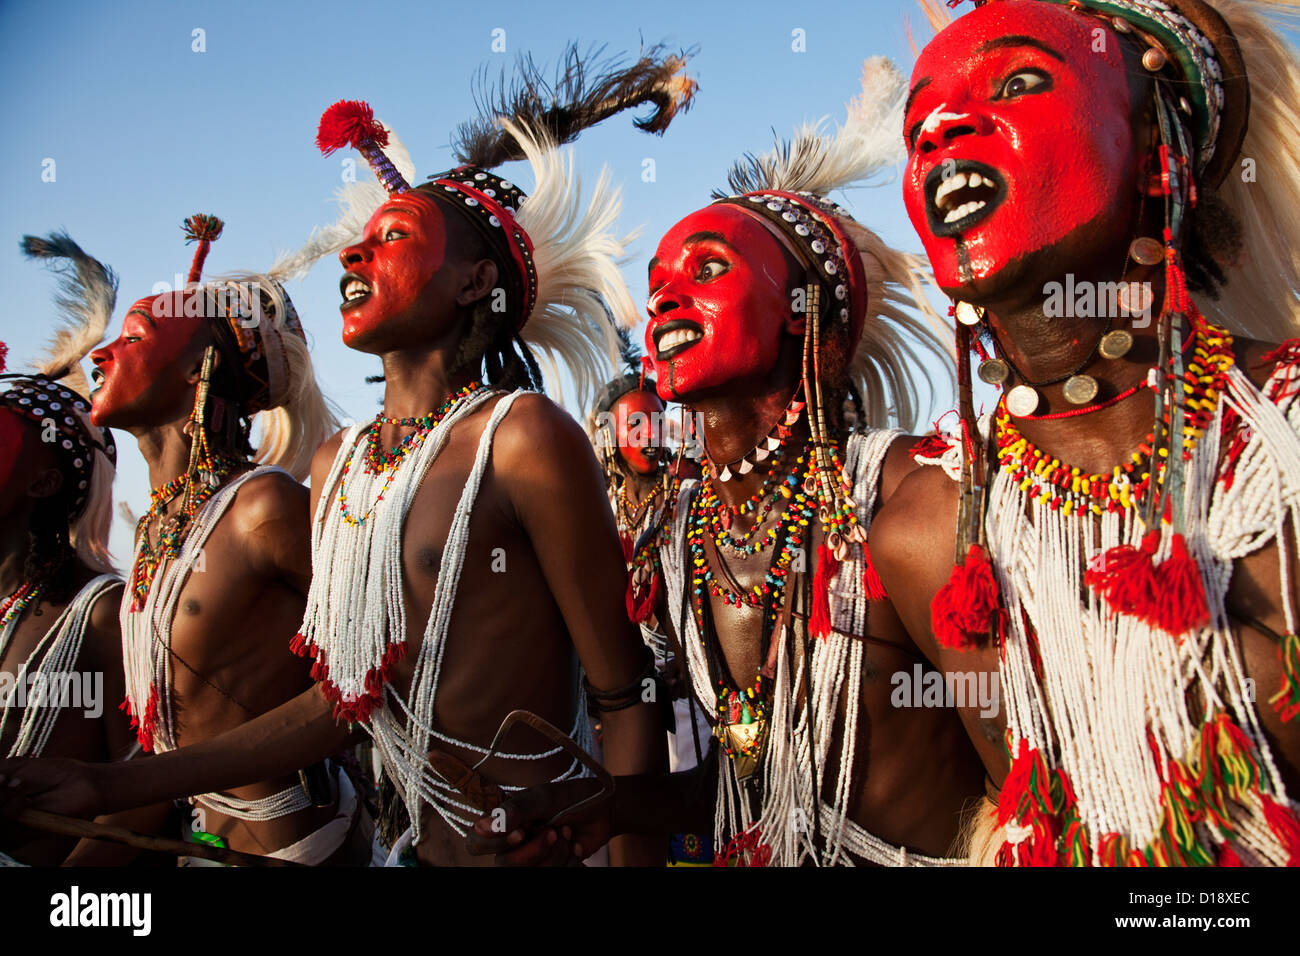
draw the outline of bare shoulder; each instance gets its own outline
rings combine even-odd
[[[250,478],[239,489],[231,506],[231,512],[242,531],[251,531],[265,524],[305,519],[309,493],[307,488],[285,473],[276,471]]]
[[[119,583],[100,592],[91,609],[83,644],[98,669],[121,668],[121,657],[120,610],[124,595],[124,585]]]
[[[911,451],[922,438],[912,435],[901,435],[890,444],[882,466],[879,485],[878,500],[882,504],[891,498],[905,478],[920,467],[912,456]]]
[[[528,392],[519,396],[499,426],[494,445],[494,454],[505,469],[520,467],[531,470],[549,463],[561,467],[575,465],[574,454],[594,459],[589,440],[582,426],[566,411],[550,399],[539,393]]]
[[[880,565],[904,566],[914,569],[930,564],[947,567],[953,562],[951,550],[957,515],[958,487],[939,467],[916,467],[904,476],[872,522],[869,535],[873,559]]]
[[[1285,361],[1293,361],[1300,356],[1300,341],[1294,340],[1280,345],[1242,337],[1235,337],[1233,341],[1233,349],[1236,364],[1257,387],[1262,387],[1272,375],[1278,365]]]
[[[124,593],[124,584],[119,582],[110,587],[106,588],[96,599],[90,613],[90,627],[98,632],[117,634],[120,628],[119,615]]]
[[[338,452],[347,429],[341,429],[323,443],[313,455],[310,470],[311,477],[313,484],[324,480]]]

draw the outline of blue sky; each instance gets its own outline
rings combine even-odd
[[[367,99],[408,145],[420,177],[454,165],[447,141],[455,124],[473,115],[470,80],[483,65],[495,73],[522,51],[549,65],[571,39],[634,54],[644,42],[700,48],[689,67],[701,86],[695,105],[662,139],[640,133],[622,116],[586,133],[577,146],[578,164],[590,181],[605,162],[625,187],[623,226],[642,230],[626,275],[635,301],[645,302],[647,262],[659,237],[678,219],[705,204],[732,161],[746,151],[764,149],[803,120],[842,116],[866,57],[884,53],[910,72],[909,17],[922,38],[929,32],[911,0],[798,3],[483,3],[189,2],[43,3],[9,0],[0,5],[0,74],[8,109],[0,144],[0,175],[7,186],[0,219],[0,278],[14,297],[0,324],[15,369],[39,353],[50,326],[54,280],[18,252],[19,236],[65,228],[84,248],[116,269],[121,278],[116,335],[125,306],[187,267],[193,247],[185,247],[179,225],[191,212],[217,213],[228,225],[207,261],[210,273],[267,268],[277,252],[298,246],[314,227],[334,219],[341,155],[322,159],[312,143],[320,111],[339,98]],[[378,359],[349,351],[341,344],[337,261],[322,261],[307,279],[289,288],[311,339],[319,376],[331,398],[357,420],[374,415],[380,392],[361,380],[378,370]],[[898,247],[919,251],[895,183],[841,197],[853,213]],[[147,502],[147,473],[129,435],[118,435],[122,451],[116,496],[139,513]],[[118,521],[112,542],[120,564],[129,563],[129,529]],[[492,52],[493,30],[505,30],[506,53]],[[656,181],[642,182],[644,159],[655,159]],[[527,189],[532,181],[525,169],[505,167]],[[54,182],[42,181],[46,160],[54,160]],[[205,52],[195,52],[194,30],[202,29]],[[795,31],[803,31],[805,52],[794,51]]]

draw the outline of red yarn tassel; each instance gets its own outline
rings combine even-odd
[[[329,155],[335,151],[346,146],[359,150],[364,145],[384,146],[388,144],[388,131],[374,119],[373,109],[366,102],[342,100],[330,106],[322,115],[319,123],[316,144],[323,155]]]
[[[634,543],[630,534],[620,533],[620,540],[623,552],[625,564],[630,563],[632,559],[634,551]]]
[[[867,600],[886,600],[888,596],[886,589],[875,568],[868,546],[865,542],[862,546],[864,567],[863,579],[862,583],[864,595]]]
[[[204,263],[212,242],[219,238],[224,228],[224,222],[217,217],[209,214],[196,214],[191,216],[182,223],[187,242],[198,242],[187,279],[187,284],[196,284],[200,280]]]
[[[832,624],[829,600],[829,591],[830,583],[838,571],[840,563],[824,542],[817,549],[817,563],[812,584],[813,600],[809,621],[810,632],[814,637],[825,639],[832,630]]]
[[[1185,540],[1181,534],[1173,534],[1170,557],[1157,569],[1155,579],[1155,596],[1156,600],[1154,624],[1174,636],[1182,636],[1209,623],[1209,611],[1203,583],[1199,569],[1187,551]]]
[[[998,614],[998,588],[987,554],[981,546],[972,544],[963,563],[954,567],[951,577],[935,596],[931,610],[931,627],[936,640],[942,647],[964,650],[978,646],[986,640]]]
[[[1292,811],[1278,803],[1266,794],[1260,794],[1266,821],[1270,829],[1282,844],[1287,853],[1287,867],[1300,866],[1300,824]]]
[[[649,578],[649,583],[643,589],[638,587],[635,578],[635,574],[630,578],[626,594],[626,609],[630,620],[639,624],[647,622],[653,615],[657,606],[662,587],[659,573],[652,573]]]
[[[1243,864],[1238,855],[1229,842],[1225,842],[1219,846],[1217,861],[1217,865],[1221,867],[1242,867]]]
[[[1153,559],[1159,545],[1159,530],[1152,530],[1144,537],[1140,549],[1129,545],[1121,545],[1110,549],[1094,559],[1085,573],[1085,584],[1103,597],[1113,613],[1131,614],[1149,622],[1154,618],[1156,607],[1156,573]]]

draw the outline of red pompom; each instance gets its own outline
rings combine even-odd
[[[8,349],[7,343],[0,342],[0,373],[5,372]]]
[[[1204,626],[1209,622],[1209,611],[1203,583],[1199,569],[1188,553],[1183,535],[1175,534],[1172,539],[1170,557],[1157,569],[1155,579],[1155,615],[1152,623],[1172,635],[1180,636]]]
[[[1154,530],[1145,535],[1140,549],[1129,545],[1116,546],[1093,559],[1084,576],[1085,584],[1103,597],[1113,613],[1131,614],[1149,622],[1154,619],[1156,604],[1156,574],[1153,559],[1159,543],[1159,532]]]
[[[203,242],[212,242],[219,238],[224,228],[224,223],[219,217],[209,214],[196,214],[187,218],[182,224],[187,243],[196,241]]]
[[[366,102],[341,100],[329,107],[321,116],[316,139],[316,144],[324,156],[346,146],[357,149],[365,145],[385,146],[388,142],[387,130],[375,121],[372,108]]]
[[[886,600],[888,596],[886,589],[875,568],[867,545],[863,543],[863,552],[864,571],[862,584],[865,598],[869,600]]]
[[[1293,812],[1275,801],[1266,794],[1260,794],[1266,821],[1270,829],[1288,854],[1286,866],[1291,867],[1300,866],[1300,823]]]
[[[660,573],[650,573],[648,583],[638,587],[637,576],[635,571],[630,578],[626,594],[626,608],[630,621],[640,624],[647,622],[654,614],[662,587]]]
[[[1230,843],[1225,842],[1219,846],[1217,861],[1217,865],[1221,867],[1243,867],[1242,862]]]
[[[829,600],[829,591],[830,583],[838,571],[840,562],[823,542],[817,549],[817,563],[812,586],[812,607],[809,619],[809,630],[814,637],[825,639],[833,628]]]
[[[983,548],[978,545],[971,545],[964,562],[954,567],[951,577],[935,596],[931,608],[931,627],[936,640],[942,647],[964,650],[979,646],[987,637],[998,615],[998,589],[988,557]]]

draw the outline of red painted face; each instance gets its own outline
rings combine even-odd
[[[789,284],[791,261],[780,242],[764,224],[734,205],[716,204],[693,213],[668,230],[650,263],[646,349],[653,362],[660,397],[689,402],[711,390],[769,374],[777,363],[784,333],[802,334],[802,317],[793,313]]]
[[[909,149],[904,196],[911,221],[921,237],[939,285],[952,294],[963,287],[979,292],[1011,287],[1019,276],[1040,278],[1046,270],[1066,271],[1116,241],[1126,242],[1143,162],[1137,154],[1131,118],[1131,96],[1119,37],[1104,21],[1036,0],[999,0],[962,17],[927,45],[916,65],[904,129]]]
[[[658,451],[662,449],[663,433],[665,426],[663,419],[664,403],[652,393],[638,389],[619,398],[609,410],[614,417],[617,446],[621,459],[630,470],[641,475],[653,474],[657,470],[659,463]],[[647,456],[647,451],[654,449],[655,454],[653,458]]]
[[[447,304],[447,283],[434,282],[448,259],[448,232],[444,209],[434,200],[412,190],[388,199],[369,220],[362,240],[340,252],[340,260],[346,271],[339,285],[344,299],[340,307],[343,318],[343,341],[348,347],[366,351],[382,351],[381,342],[399,334],[402,326],[413,320],[428,326],[430,310]]]
[[[202,316],[206,303],[204,297],[180,291],[143,298],[132,305],[124,318],[122,332],[116,340],[92,352],[94,388],[91,393],[91,420],[95,425],[128,429],[137,424],[153,424],[159,415],[172,415],[191,387],[187,377],[205,340],[199,335],[206,320]]]

